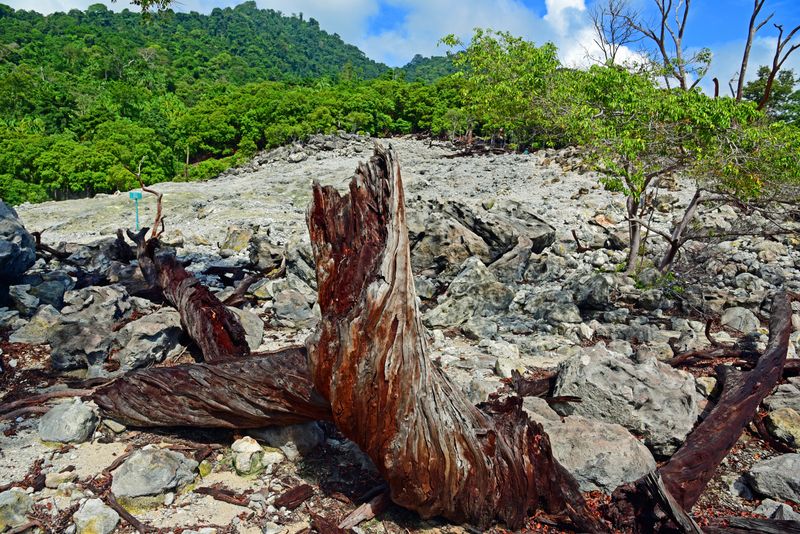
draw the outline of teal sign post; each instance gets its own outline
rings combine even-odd
[[[142,193],[133,191],[129,193],[129,197],[134,200],[135,206],[135,230],[139,232],[139,215],[138,202],[142,197]]]

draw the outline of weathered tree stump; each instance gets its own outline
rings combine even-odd
[[[587,507],[574,478],[553,458],[549,439],[540,425],[528,419],[517,396],[474,407],[430,359],[416,301],[411,265],[400,167],[394,153],[379,146],[368,163],[359,165],[346,196],[316,183],[308,220],[316,264],[322,322],[306,345],[268,354],[248,356],[241,326],[227,309],[170,257],[156,255],[157,239],[144,240],[144,231],[135,237],[141,270],[179,311],[189,334],[200,346],[207,363],[133,372],[98,389],[93,396],[106,415],[137,426],[185,426],[246,428],[323,419],[333,421],[341,432],[369,455],[387,482],[392,500],[426,517],[439,516],[484,527],[496,519],[518,529],[532,511],[542,512],[583,532],[609,531],[609,526]],[[616,528],[639,532],[674,531],[674,525],[685,531],[697,531],[688,512],[760,403],[781,376],[787,352],[791,313],[787,295],[779,294],[773,306],[768,351],[748,374],[729,374],[723,394],[714,410],[689,436],[681,450],[653,476],[618,488],[605,512]],[[551,377],[525,385],[518,376],[515,385],[521,393],[540,394],[548,390]],[[669,516],[654,515],[655,506],[663,507]]]

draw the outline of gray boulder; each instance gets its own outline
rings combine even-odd
[[[493,315],[507,310],[514,297],[514,293],[502,283],[498,282],[496,278],[477,257],[471,257],[465,261],[460,272],[454,279],[448,288],[443,301],[437,306],[426,313],[424,318],[428,325],[432,327],[458,326],[466,322],[472,317]]]
[[[667,456],[675,452],[694,425],[699,413],[698,402],[699,396],[695,388],[695,380],[691,375],[652,359],[636,363],[618,354],[610,352],[601,344],[585,350],[560,365],[554,396],[578,396],[583,402],[558,405],[554,408],[563,415],[581,415],[609,423],[619,424],[636,434],[644,437],[645,443],[656,455]]]
[[[772,394],[765,398],[764,403],[769,410],[777,410],[781,408],[790,408],[799,413],[800,413],[800,377],[790,377],[787,383],[779,385]]]
[[[9,289],[9,298],[13,307],[24,317],[29,317],[35,313],[39,305],[39,299],[33,295],[29,294],[32,286],[25,284],[10,286]]]
[[[140,367],[148,366],[163,360],[181,349],[180,341],[182,334],[179,312],[170,308],[162,308],[154,313],[143,317],[127,324],[116,334],[115,344],[121,348],[116,355],[121,370],[126,371]]]
[[[412,243],[411,252],[412,268],[415,274],[422,276],[452,278],[458,271],[463,262],[474,255],[486,263],[491,261],[489,246],[476,234],[459,222],[442,213],[432,212],[420,226],[415,234],[413,224],[409,225]]]
[[[255,234],[250,240],[248,246],[249,259],[252,267],[266,273],[279,269],[286,259],[286,251],[284,247],[273,243],[268,235]]]
[[[190,459],[179,453],[173,451],[155,448],[146,447],[135,452],[113,473],[112,492],[116,495],[122,497],[136,497],[150,495],[157,495],[177,488],[192,481],[195,477],[194,472],[198,465],[196,461]]]
[[[755,509],[754,513],[776,520],[787,520],[800,521],[800,513],[795,512],[789,505],[770,499],[764,499],[760,505]]]
[[[24,491],[17,488],[14,488],[0,493],[0,532],[23,524],[28,522],[27,515],[33,505],[33,499]]]
[[[132,309],[130,298],[126,290],[120,286],[105,286],[97,287],[93,286],[67,292],[64,297],[65,306],[61,311],[66,321],[75,322],[84,322],[95,325],[99,323],[110,325],[129,315]]]
[[[540,421],[549,435],[555,458],[574,475],[579,482],[581,491],[590,491],[599,490],[610,494],[621,484],[637,480],[656,468],[656,463],[650,451],[624,428],[620,425],[601,422],[576,415],[565,417],[563,421],[543,419]]]
[[[61,322],[54,326],[48,335],[47,340],[51,347],[51,361],[54,368],[60,370],[66,370],[90,367],[101,364],[106,360],[112,346],[113,337],[107,325],[84,322]]]
[[[722,315],[721,320],[721,324],[738,331],[747,334],[756,331],[760,328],[760,322],[753,312],[743,307],[733,307],[725,310]]]
[[[75,283],[67,273],[60,271],[54,271],[41,273],[28,274],[23,277],[21,282],[31,286],[29,294],[39,299],[40,304],[48,304],[59,310],[61,309],[64,303],[64,296],[66,292],[74,287]]]
[[[77,534],[109,534],[114,531],[119,521],[119,516],[116,511],[105,505],[101,499],[87,499],[73,515],[73,521],[76,527]]]
[[[264,323],[261,318],[251,311],[232,307],[227,308],[238,317],[245,331],[247,344],[251,351],[256,351],[261,344],[264,332]]]
[[[800,503],[800,454],[795,453],[781,455],[767,460],[758,462],[745,474],[745,478],[752,488],[759,494],[782,501],[787,500]]]
[[[277,427],[270,427],[248,431],[252,436],[259,440],[266,442],[269,446],[279,448],[289,460],[293,461],[317,448],[325,439],[324,433],[316,422],[310,422],[301,424]]]
[[[33,237],[22,225],[15,210],[0,200],[0,281],[0,285],[14,281],[21,277],[25,271],[35,263],[35,241]]]
[[[568,286],[573,293],[574,302],[580,309],[604,309],[608,307],[610,303],[610,297],[613,278],[609,275],[595,274],[574,279]]]
[[[38,430],[40,438],[44,441],[81,443],[86,441],[91,437],[98,422],[98,418],[93,408],[76,398],[74,401],[61,403],[49,410],[39,421]]]
[[[122,319],[129,316],[132,311],[132,304],[126,290],[120,286],[87,287],[80,290],[70,291],[65,294],[65,305],[62,309],[60,322],[52,327],[47,340],[51,347],[51,362],[56,369],[63,370],[95,366],[105,361],[114,341],[112,326]]]
[[[309,326],[315,322],[317,318],[313,311],[311,306],[305,296],[297,290],[293,289],[286,289],[279,292],[275,295],[274,306],[276,319],[284,326],[295,327]]]

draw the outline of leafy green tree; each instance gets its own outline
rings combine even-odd
[[[795,76],[793,70],[789,69],[779,72],[773,83],[770,97],[765,106],[766,113],[777,120],[781,120],[797,124],[800,119],[800,89],[796,89],[800,82],[800,78]],[[770,72],[769,66],[760,66],[757,78],[747,83],[744,87],[743,95],[745,99],[757,103],[762,99]]]

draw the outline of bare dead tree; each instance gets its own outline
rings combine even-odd
[[[743,95],[745,79],[752,45],[754,38],[757,33],[774,15],[774,13],[770,14],[764,19],[757,23],[758,17],[764,5],[766,0],[754,0],[754,7],[749,21],[748,34],[745,45],[741,66],[738,75],[737,87],[735,95],[736,101],[741,101]]]
[[[642,37],[628,21],[638,19],[638,14],[629,7],[627,0],[607,0],[606,3],[597,3],[590,11],[590,16],[595,33],[593,41],[603,55],[604,63],[615,64],[618,53],[623,46],[640,41]]]
[[[687,90],[696,87],[706,73],[711,61],[711,51],[705,48],[696,53],[691,58],[686,58],[683,43],[691,4],[691,0],[654,0],[658,10],[658,20],[656,24],[646,25],[632,16],[627,16],[626,20],[629,25],[643,36],[652,41],[656,47],[664,68],[663,77],[668,88],[670,85],[670,79],[674,78],[682,89]],[[694,81],[689,83],[690,76],[694,76]],[[670,19],[674,14],[674,20]]]
[[[759,102],[758,107],[759,110],[763,109],[766,105],[770,98],[774,81],[786,61],[791,55],[795,51],[800,47],[800,43],[790,44],[800,30],[800,25],[795,26],[784,38],[784,30],[783,25],[773,24],[777,28],[779,32],[772,64],[766,83],[764,94]]]

